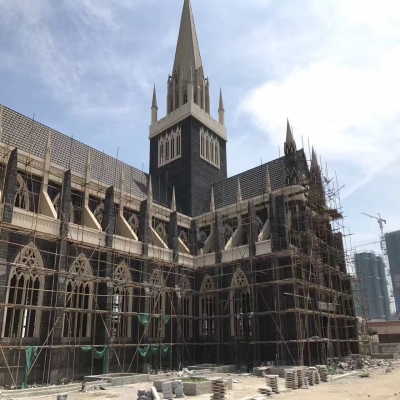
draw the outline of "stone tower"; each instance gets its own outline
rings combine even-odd
[[[181,22],[172,73],[168,78],[167,85],[167,114],[163,119],[158,119],[158,108],[155,89],[154,87],[151,111],[150,142],[150,175],[163,179],[170,188],[175,187],[176,193],[176,201],[180,206],[183,213],[190,216],[194,216],[199,214],[207,189],[214,183],[227,178],[226,148],[227,132],[224,123],[225,118],[221,91],[220,94],[218,116],[218,121],[212,118],[210,114],[210,86],[208,78],[205,78],[190,0],[184,0]]]

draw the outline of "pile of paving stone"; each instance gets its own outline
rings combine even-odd
[[[267,387],[270,387],[274,393],[279,393],[278,388],[278,376],[280,375],[265,375],[266,383]]]
[[[227,385],[225,380],[222,379],[212,380],[212,393],[211,400],[226,400]]]
[[[325,365],[316,365],[317,371],[319,372],[320,378],[322,382],[328,382],[328,372],[329,374],[328,367]]]
[[[298,388],[298,382],[297,371],[294,369],[285,369],[284,371],[285,383],[285,387],[293,390]]]

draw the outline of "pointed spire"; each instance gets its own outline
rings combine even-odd
[[[316,153],[314,147],[312,147],[312,154],[311,165],[315,167],[319,167]]]
[[[211,194],[210,209],[211,212],[215,212],[215,204],[214,191],[212,186],[211,190]]]
[[[89,183],[91,178],[91,149],[92,148],[88,147],[87,157],[86,168],[86,172],[85,170],[86,176],[86,183]]]
[[[268,193],[272,191],[272,189],[270,177],[269,170],[268,166],[267,165],[266,178],[266,192]]]
[[[158,108],[157,103],[156,92],[156,88],[154,83],[153,93],[152,104],[152,108]]]
[[[290,126],[289,120],[287,118],[287,126],[286,139],[286,143],[290,143],[295,141],[294,140],[292,130]]]
[[[222,93],[222,88],[220,88],[219,104],[219,111],[225,111],[224,108]]]
[[[220,88],[219,106],[218,115],[219,113],[219,123],[222,125],[224,125],[225,120],[225,116],[224,114],[225,112],[223,102],[222,93],[222,89]]]
[[[153,201],[153,197],[152,182],[151,175],[149,175],[148,188],[147,199],[148,203],[152,203]]]
[[[171,205],[171,210],[172,212],[176,212],[176,204],[175,191],[175,187],[173,186],[172,198]]]
[[[202,62],[197,37],[193,15],[190,0],[184,0],[183,10],[182,13],[179,33],[176,50],[173,71],[177,70],[178,72],[182,68],[186,71],[188,71],[191,63],[195,70],[199,69],[202,65]]]
[[[296,147],[296,143],[294,139],[292,130],[288,119],[287,118],[287,123],[286,140],[284,144],[284,151],[285,155],[290,154],[296,153],[297,149]]]
[[[242,193],[240,181],[240,177],[238,175],[237,184],[237,203],[242,202]]]

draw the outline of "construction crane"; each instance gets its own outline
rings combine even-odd
[[[373,216],[369,214],[363,212],[360,214],[362,214],[369,217],[377,220],[381,231],[381,238],[384,237],[383,226],[383,224],[385,224],[388,222],[385,219],[381,218],[380,213],[378,213],[378,217]]]
[[[393,293],[393,289],[390,271],[387,253],[386,243],[384,233],[384,229],[383,225],[387,223],[387,220],[383,219],[378,212],[378,217],[362,212],[361,214],[373,219],[377,220],[379,225],[381,234],[380,237],[380,246],[385,266],[387,279],[387,284],[389,293],[391,308],[393,312],[395,309],[393,298],[394,298]]]

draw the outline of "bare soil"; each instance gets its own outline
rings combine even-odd
[[[328,383],[322,383],[308,389],[300,389],[292,391],[284,391],[284,380],[279,378],[279,387],[283,392],[274,396],[276,400],[286,399],[301,400],[353,400],[357,399],[382,400],[400,400],[400,364],[395,364],[392,373],[386,373],[384,367],[380,367],[370,370],[370,377],[366,378],[361,378],[357,375],[353,375],[344,377],[333,376]],[[136,400],[138,389],[150,389],[150,383],[143,383],[118,387],[107,388],[107,390],[97,390],[85,393],[70,393],[67,400],[103,400],[107,399]],[[258,393],[257,389],[265,386],[265,382],[263,378],[251,376],[235,375],[233,374],[228,377],[241,382],[233,383],[233,390],[229,391],[227,399],[232,400],[245,400],[263,396]],[[188,397],[189,399],[198,400],[209,400],[212,395],[209,394],[193,397]],[[47,397],[56,400],[57,396],[49,396]]]

